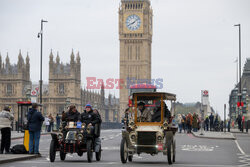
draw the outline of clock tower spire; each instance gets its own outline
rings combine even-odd
[[[144,80],[151,80],[151,55],[152,33],[152,10],[150,0],[121,0],[121,5],[119,9],[119,29],[120,51],[120,79],[124,81],[121,85],[122,89],[120,91],[120,113],[119,115],[121,119],[125,110],[128,106],[128,101],[129,83],[132,79],[133,81]]]

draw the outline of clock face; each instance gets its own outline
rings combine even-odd
[[[139,29],[141,24],[141,20],[140,17],[134,14],[129,16],[128,16],[126,20],[126,25],[129,30],[134,31]]]

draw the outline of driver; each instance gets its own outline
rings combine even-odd
[[[138,107],[138,111],[140,112],[137,112],[138,116],[139,122],[151,122],[152,120],[152,115],[149,109],[145,107],[145,103],[143,102],[139,102],[137,106]]]
[[[71,105],[68,110],[62,118],[62,121],[70,122],[71,121],[78,122],[80,119],[80,114],[77,110],[75,105]]]

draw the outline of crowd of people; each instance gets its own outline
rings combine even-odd
[[[200,119],[199,118],[197,114],[195,113],[191,114],[191,113],[186,114],[188,115],[182,114],[183,115],[179,114],[178,113],[177,121],[179,129],[179,133],[182,133],[182,131],[189,133],[191,133],[191,131],[197,132],[199,128]]]
[[[178,126],[179,130],[179,133],[182,133],[182,131],[189,133],[191,133],[191,131],[196,132],[201,128],[201,117],[199,117],[199,115],[195,113],[192,114],[190,113],[186,114],[178,114],[177,119]],[[224,122],[218,118],[220,117],[216,113],[215,117],[212,112],[209,116],[208,114],[204,119],[204,122],[202,128],[204,128],[205,131],[223,131],[223,126]]]
[[[54,131],[54,128],[55,124],[54,123],[56,119],[56,129],[58,132],[61,122],[61,116],[60,118],[59,114],[57,114],[55,120],[54,118],[50,113],[49,115],[45,117],[45,122],[44,120],[45,128],[45,132],[50,132]],[[63,114],[66,112],[64,111],[61,113]]]

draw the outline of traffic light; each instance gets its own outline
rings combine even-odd
[[[243,107],[244,106],[244,102],[243,101],[241,102],[237,102],[237,107]]]

